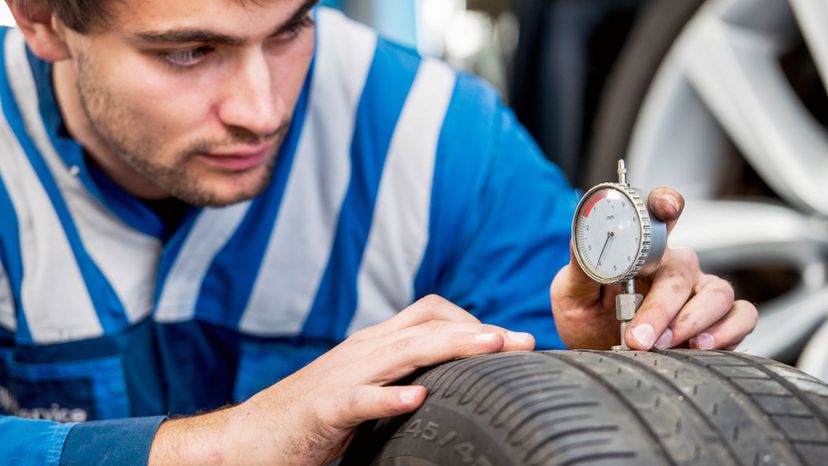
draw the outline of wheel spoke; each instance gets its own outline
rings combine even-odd
[[[633,132],[628,153],[631,182],[642,188],[649,189],[658,186],[670,186],[679,190],[684,196],[698,199],[713,198],[719,186],[726,182],[727,169],[722,169],[729,159],[723,151],[726,147],[724,133],[704,104],[697,96],[675,62],[668,59],[663,65],[644,103]]]
[[[779,41],[728,23],[715,15],[703,15],[690,25],[677,48],[678,59],[690,83],[754,168],[775,191],[791,203],[828,216],[828,196],[824,196],[824,185],[828,172],[828,136],[804,106],[787,81],[777,60]]]

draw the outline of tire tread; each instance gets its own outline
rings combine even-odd
[[[431,458],[428,464],[490,464],[518,466],[609,464],[672,465],[721,465],[820,464],[828,455],[828,386],[781,363],[736,353],[688,350],[670,350],[662,352],[553,351],[530,353],[505,353],[457,360],[431,369],[404,382],[425,385],[430,396],[417,413],[381,420],[362,427],[342,465],[355,464],[393,465],[392,458]],[[419,438],[414,423],[431,424],[432,440]],[[457,457],[460,442],[468,455],[472,445],[479,458]]]

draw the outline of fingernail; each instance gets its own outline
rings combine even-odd
[[[700,350],[709,350],[713,348],[715,344],[715,338],[711,334],[707,333],[702,333],[692,338],[690,342],[693,347]]]
[[[404,390],[400,394],[400,400],[405,404],[409,404],[413,403],[419,394],[419,388],[409,388]]]
[[[491,342],[495,341],[498,337],[498,335],[494,333],[484,333],[480,334],[475,334],[475,339],[476,339],[483,342]]]
[[[516,343],[521,344],[527,343],[532,337],[529,333],[519,332],[515,332],[507,331],[507,335],[509,339]]]
[[[632,329],[632,335],[640,345],[646,349],[650,349],[652,347],[654,339],[654,330],[651,324],[645,323],[637,326]]]
[[[673,333],[668,327],[662,334],[656,342],[654,346],[659,350],[663,350],[668,348],[672,346]]]
[[[672,206],[676,213],[679,209],[679,201],[673,196],[667,196],[666,199],[668,203]]]

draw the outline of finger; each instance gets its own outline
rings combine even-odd
[[[320,413],[320,417],[323,423],[337,429],[352,429],[365,421],[404,414],[416,410],[424,402],[427,393],[425,387],[419,386],[394,386],[384,387],[364,385],[356,387],[341,394],[335,401],[333,406],[329,407],[325,413]]]
[[[694,252],[689,249],[668,249],[659,269],[654,275],[652,285],[650,289],[625,336],[625,340],[631,348],[641,350],[649,350],[673,320],[690,296],[698,278],[701,274],[698,267],[698,260]]]
[[[357,339],[371,338],[393,332],[397,330],[418,325],[428,321],[437,320],[474,323],[480,322],[477,318],[453,303],[437,295],[429,295],[420,299],[397,314],[389,320],[352,334],[352,338]]]
[[[601,286],[587,275],[581,268],[576,259],[572,243],[570,241],[570,263],[559,271],[552,283],[551,289],[551,293],[553,301],[565,301],[569,302],[570,300],[594,302],[599,299]]]
[[[395,340],[408,337],[422,337],[434,335],[440,333],[463,333],[478,334],[495,333],[501,336],[504,342],[504,346],[501,351],[530,351],[534,348],[535,342],[534,338],[530,333],[518,332],[513,332],[501,327],[492,325],[445,321],[434,320],[412,327],[407,328],[386,337],[390,340]]]
[[[723,318],[715,324],[698,335],[690,339],[690,348],[706,350],[720,348],[734,348],[755,328],[758,317],[758,311],[754,305],[744,300],[740,300],[735,302],[731,311]]]
[[[676,317],[655,344],[656,349],[665,349],[684,342],[700,333],[720,320],[730,312],[734,305],[734,292],[732,286],[726,281],[714,275],[703,275],[695,289],[694,296],[685,304]]]
[[[678,192],[671,188],[663,187],[652,189],[648,196],[648,206],[651,212],[658,218],[666,223],[668,234],[672,231],[685,206],[685,200]]]
[[[434,365],[459,358],[476,355],[500,352],[505,347],[503,338],[497,333],[478,334],[474,333],[442,333],[433,335],[401,338],[389,344],[376,349],[370,359],[374,362],[371,372],[367,374],[369,383],[384,384],[390,383],[410,374],[417,369]]]
[[[601,286],[587,277],[580,268],[573,256],[570,264],[562,268],[556,275],[550,287],[550,293],[552,312],[558,333],[565,345],[569,348],[602,349],[618,343],[618,323],[615,317],[614,306],[615,295],[620,291],[620,287],[608,286],[602,290]],[[569,254],[573,255],[571,245]]]

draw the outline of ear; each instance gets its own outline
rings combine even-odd
[[[71,58],[71,54],[64,38],[63,30],[64,26],[49,8],[46,0],[5,0],[19,28],[22,32],[29,46],[34,54],[44,60],[53,62]]]

